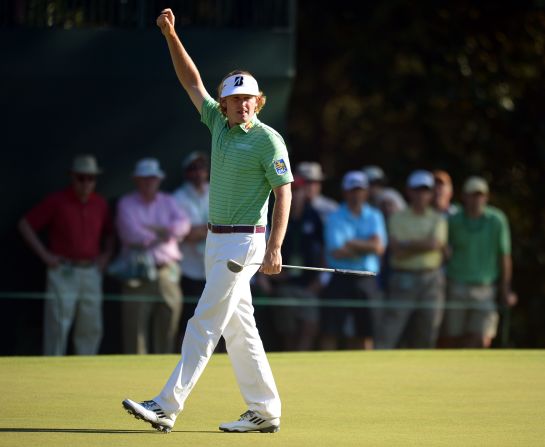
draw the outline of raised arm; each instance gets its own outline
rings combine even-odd
[[[165,36],[175,71],[180,82],[188,94],[192,102],[200,114],[204,99],[208,94],[202,82],[199,71],[178,37],[174,28],[175,18],[171,9],[164,9],[158,17],[156,22],[162,33]]]

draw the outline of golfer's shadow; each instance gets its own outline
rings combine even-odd
[[[160,435],[165,434],[160,432],[152,430],[137,430],[115,429],[89,429],[67,428],[0,428],[0,433],[63,433],[86,434],[143,434]],[[221,431],[191,430],[174,430],[170,433],[217,433],[221,434]]]

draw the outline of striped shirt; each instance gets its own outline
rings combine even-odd
[[[203,102],[201,113],[201,120],[210,130],[212,138],[209,217],[211,223],[227,225],[266,225],[269,195],[272,189],[293,181],[287,149],[283,139],[275,130],[259,121],[255,114],[249,123],[243,123],[229,128],[227,118],[222,114],[218,103],[209,96]]]

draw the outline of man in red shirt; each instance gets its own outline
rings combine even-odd
[[[87,355],[97,354],[102,336],[102,272],[111,254],[113,243],[112,223],[107,204],[104,198],[95,193],[96,178],[100,171],[93,156],[83,155],[75,158],[70,174],[71,186],[63,190],[51,194],[26,214],[19,222],[19,229],[32,250],[41,258],[48,268],[47,275],[47,297],[44,307],[44,355],[66,355],[68,336],[73,323],[74,348],[76,354]],[[47,230],[48,246],[44,245],[37,235],[42,230]],[[100,246],[104,240],[104,251]]]

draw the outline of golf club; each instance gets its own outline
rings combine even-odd
[[[282,268],[288,268],[306,270],[344,274],[356,275],[361,276],[376,276],[376,273],[368,271],[364,271],[343,269],[324,268],[303,266],[287,265],[282,265]],[[252,263],[243,265],[232,259],[227,260],[227,267],[231,272],[237,273],[243,270],[243,268],[252,265],[261,265],[261,263]]]

